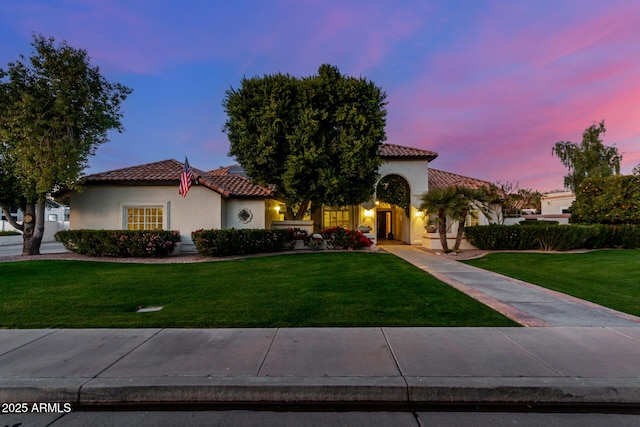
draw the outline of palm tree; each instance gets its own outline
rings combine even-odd
[[[442,250],[446,253],[450,251],[448,247],[446,235],[447,228],[446,223],[447,214],[449,213],[456,202],[456,192],[455,187],[448,187],[443,189],[433,189],[422,195],[420,209],[430,212],[435,212],[437,216],[439,237],[442,246]]]
[[[453,190],[455,195],[454,200],[449,209],[449,213],[452,218],[458,221],[458,226],[456,238],[453,251],[458,251],[460,247],[464,231],[464,227],[467,217],[472,210],[476,210],[488,217],[491,211],[488,205],[490,197],[486,190],[482,189],[474,189],[466,187],[458,187]]]

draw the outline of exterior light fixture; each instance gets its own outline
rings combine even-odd
[[[372,218],[374,215],[374,210],[372,209],[365,209],[364,212],[364,216],[368,218]]]

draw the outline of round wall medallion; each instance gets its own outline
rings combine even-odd
[[[252,219],[253,215],[251,211],[249,209],[245,208],[238,213],[238,218],[240,222],[244,224],[249,223]]]

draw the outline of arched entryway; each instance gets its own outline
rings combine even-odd
[[[409,214],[410,208],[410,187],[408,181],[402,176],[395,174],[391,174],[383,177],[378,183],[376,187],[376,235],[379,242],[386,240],[399,240],[410,244]]]

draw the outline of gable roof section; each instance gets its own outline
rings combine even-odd
[[[184,164],[172,159],[162,161],[108,171],[89,175],[85,177],[85,183],[90,184],[113,183],[123,183],[130,182],[151,184],[152,183],[165,183],[179,180],[180,174],[184,168]]]
[[[227,174],[229,175],[217,175],[213,176],[206,174],[198,176],[199,182],[204,185],[217,191],[226,196],[243,197],[272,197],[275,193],[270,189],[254,184],[247,178],[241,175]],[[222,193],[220,190],[224,191],[226,193]]]
[[[428,183],[429,189],[443,189],[452,186],[457,186],[475,189],[485,188],[489,186],[490,182],[477,179],[432,168],[430,166],[428,174]]]
[[[178,185],[181,174],[185,164],[173,159],[161,161],[89,175],[85,179],[85,184],[142,185]],[[270,197],[274,195],[272,190],[252,183],[249,179],[241,175],[233,175],[229,174],[228,168],[221,168],[219,174],[214,175],[192,167],[193,176],[199,184],[219,193],[225,197]]]
[[[431,161],[438,157],[438,153],[432,151],[403,146],[385,143],[380,146],[379,153],[380,157],[384,159],[400,159],[423,160]]]

